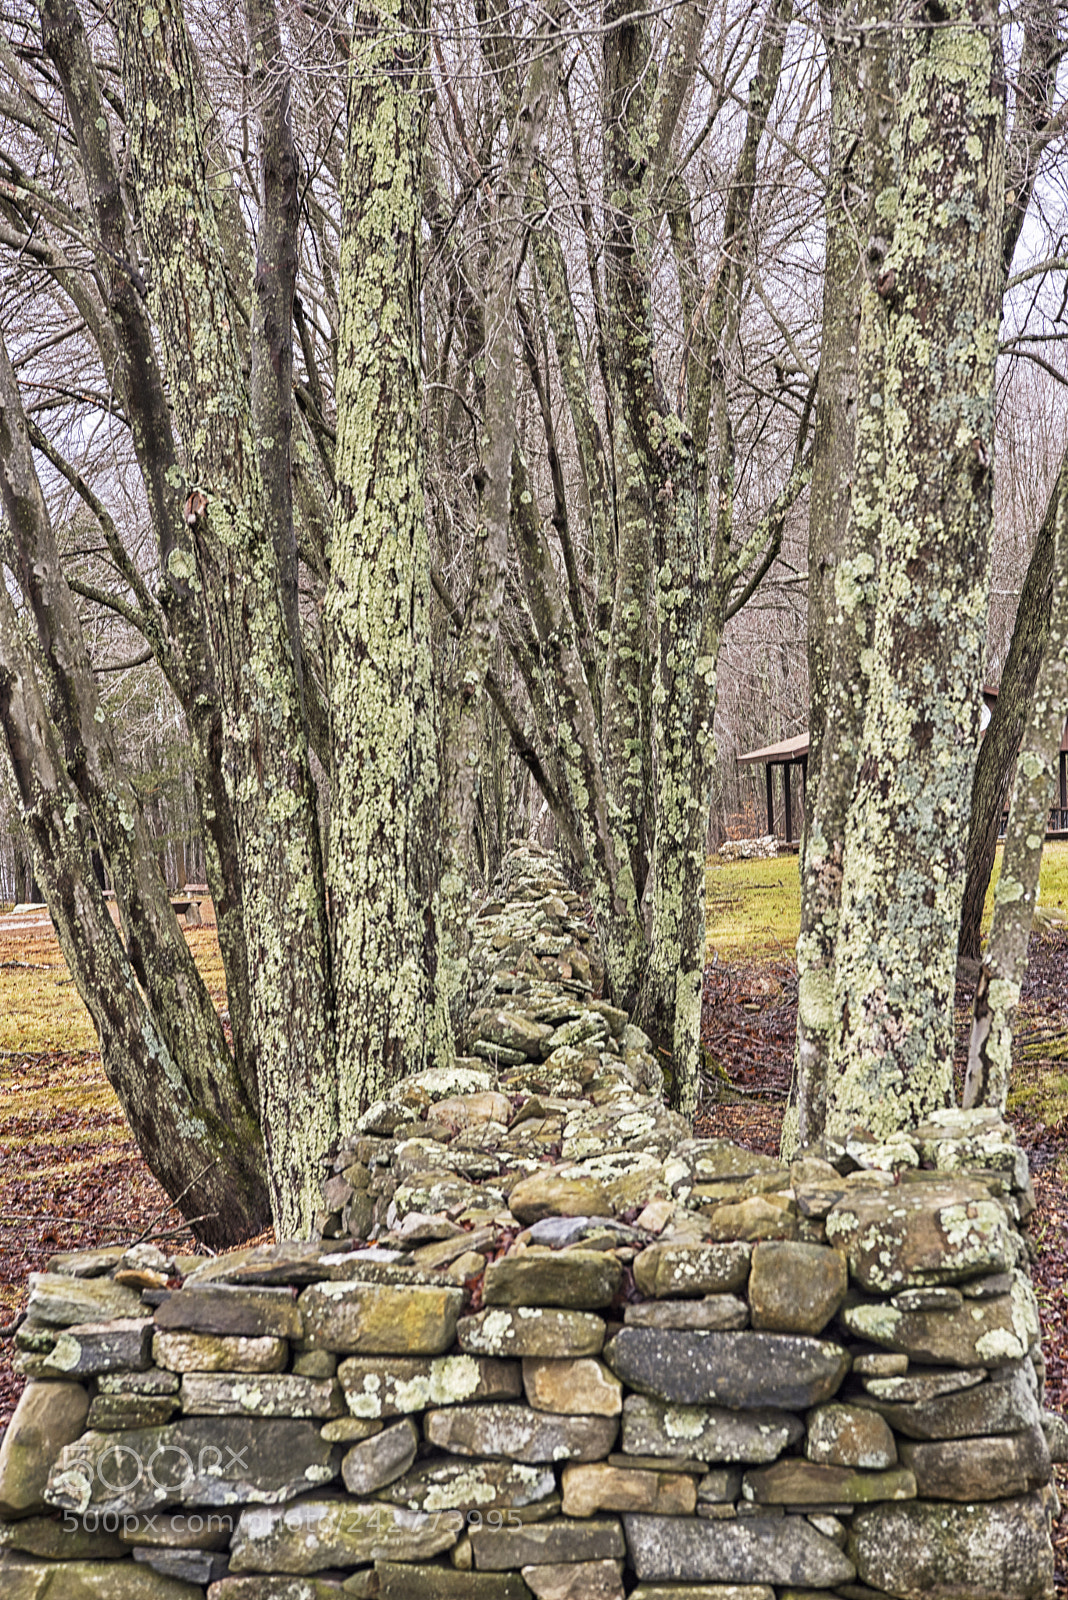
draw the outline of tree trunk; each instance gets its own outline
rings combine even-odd
[[[437,818],[440,790],[429,638],[430,563],[423,503],[419,332],[421,176],[429,97],[427,0],[386,0],[357,7],[353,33],[344,182],[335,523],[326,622],[331,671],[333,754],[330,865],[341,1117],[346,1124],[401,1077],[433,1063],[447,1064],[451,1046],[447,1007],[435,1006],[438,928],[433,909],[437,875]]]
[[[1055,506],[1052,573],[1052,610],[1048,635],[1020,751],[1002,867],[996,891],[993,922],[976,989],[963,1106],[986,1105],[1004,1111],[1011,1073],[1013,1023],[1026,966],[1050,804],[1056,792],[1059,775],[1059,755],[1068,707],[1068,460],[1066,456],[1054,493]]]
[[[1038,674],[1049,635],[1055,527],[1063,466],[1040,528],[1022,588],[1011,642],[996,703],[980,746],[972,789],[966,877],[962,906],[958,956],[970,960],[979,960],[981,922],[1012,773],[1033,701]]]
[[[893,242],[875,286],[887,306],[885,385],[879,409],[885,419],[881,572],[864,751],[847,825],[835,995],[836,1042],[828,1100],[827,1131],[840,1137],[858,1122],[883,1135],[946,1105],[952,1091],[953,993],[967,821],[981,703],[979,688],[987,609],[987,551],[991,511],[995,365],[1000,317],[1004,88],[997,15],[985,0],[954,0],[936,24],[918,16],[904,43],[908,69],[899,104],[900,175]]]
[[[886,311],[869,276],[874,263],[860,258],[853,218],[858,214],[884,257],[893,225],[877,218],[873,201],[890,184],[890,134],[894,122],[888,39],[879,33],[862,45],[835,13],[824,18],[831,84],[831,153],[821,347],[809,529],[808,654],[810,682],[810,746],[801,868],[801,915],[797,954],[799,987],[794,1101],[784,1121],[783,1153],[822,1138],[833,1025],[833,995],[846,823],[861,748],[868,687],[866,665],[871,642],[877,584],[878,479],[882,461],[881,418],[868,407],[861,421],[863,448],[857,449],[857,393],[881,385]]]
[[[183,513],[196,558],[176,548],[167,559],[168,572],[203,593],[210,651],[223,715],[221,763],[239,856],[250,991],[249,1023],[258,1049],[261,1109],[276,1226],[287,1237],[307,1232],[319,1200],[319,1156],[337,1135],[338,1100],[333,1061],[329,948],[316,805],[295,662],[285,613],[284,585],[267,508],[204,153],[191,44],[178,0],[163,0],[153,7],[120,5],[124,93],[132,118],[129,134],[131,165],[139,187],[141,221],[152,270],[150,297],[164,349],[180,370],[169,388],[188,463]]]
[[[66,768],[6,584],[0,582],[0,720],[35,861],[66,963],[97,1029],[104,1068],[147,1164],[169,1195],[181,1197],[180,1208],[201,1240],[216,1248],[227,1248],[260,1230],[268,1213],[263,1152],[254,1118],[232,1098],[225,1118],[202,1103],[203,1084],[190,1080],[187,1060],[173,1054],[158,1028],[91,869],[91,825]],[[231,1086],[220,1082],[215,1097],[220,1104]],[[4,471],[5,500],[9,500],[9,475]]]

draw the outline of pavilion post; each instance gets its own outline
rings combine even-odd
[[[783,780],[785,815],[785,837],[788,844],[793,841],[791,766],[790,762],[783,762]]]
[[[773,836],[775,831],[774,824],[773,770],[773,764],[769,762],[765,764],[766,782],[767,816],[767,834]]]

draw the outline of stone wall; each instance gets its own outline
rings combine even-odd
[[[1065,1423],[1043,1410],[1043,1368],[1023,1223],[1033,1204],[1026,1163],[1009,1130],[989,1113],[949,1113],[882,1146],[866,1138],[787,1166],[721,1140],[697,1139],[659,1102],[660,1074],[645,1036],[592,994],[599,974],[580,906],[549,861],[526,849],[509,858],[506,892],[480,920],[469,1053],[451,1073],[424,1073],[372,1108],[327,1165],[321,1239],[205,1259],[167,1259],[151,1246],[60,1257],[32,1281],[29,1316],[17,1336],[28,1386],[0,1452],[0,1597],[18,1600],[320,1600],[344,1594],[396,1600],[618,1600],[875,1600],[876,1596],[1033,1600],[1052,1593],[1051,1461],[1068,1455]]]

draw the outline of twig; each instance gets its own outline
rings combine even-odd
[[[179,1194],[175,1197],[152,1219],[143,1233],[134,1242],[134,1246],[146,1241],[156,1223],[162,1219],[166,1213],[172,1206],[177,1208],[182,1200],[196,1184],[200,1182],[219,1162],[219,1158],[215,1158],[193,1178]],[[191,1220],[195,1221],[204,1220],[208,1216],[215,1216],[214,1212]]]

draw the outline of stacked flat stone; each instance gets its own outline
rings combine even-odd
[[[990,1112],[948,1112],[882,1145],[863,1136],[786,1166],[722,1140],[697,1139],[660,1104],[648,1040],[596,997],[571,960],[581,908],[564,900],[551,936],[556,974],[534,973],[515,940],[494,943],[494,919],[533,929],[553,864],[531,854],[509,865],[523,904],[489,916],[480,983],[501,999],[471,1035],[485,1042],[514,997],[526,1028],[521,1061],[493,1062],[481,1051],[452,1073],[422,1073],[373,1108],[329,1163],[323,1221],[335,1237],[204,1258],[167,1259],[151,1247],[58,1257],[32,1281],[28,1319],[16,1337],[28,1386],[0,1451],[0,1596],[12,1600],[319,1600],[348,1594],[395,1600],[824,1600],[828,1599],[1036,1600],[1053,1592],[1051,1461],[1068,1457],[1068,1428],[1045,1408],[1039,1326],[1022,1226],[1034,1204],[1026,1163],[1008,1128]],[[551,981],[573,1014],[540,1017]]]

